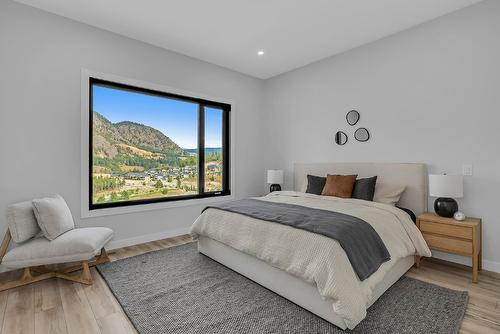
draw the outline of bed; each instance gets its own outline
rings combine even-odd
[[[425,164],[377,163],[300,163],[294,165],[294,191],[273,193],[259,200],[288,203],[347,213],[361,217],[370,223],[381,236],[392,258],[383,264],[367,279],[361,281],[354,272],[345,253],[336,240],[294,228],[264,221],[221,210],[207,210],[193,223],[192,233],[198,240],[198,251],[230,268],[343,329],[355,327],[366,315],[366,310],[414,264],[415,255],[429,256],[430,252],[420,233],[406,213],[389,205],[351,199],[342,199],[306,194],[307,175],[346,174],[356,174],[360,177],[378,176],[377,183],[388,183],[407,187],[397,205],[410,209],[418,215],[427,209],[427,170]]]

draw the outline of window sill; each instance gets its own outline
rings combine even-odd
[[[191,199],[168,202],[153,203],[120,207],[89,210],[85,207],[82,207],[81,218],[89,218],[113,215],[117,215],[156,210],[161,210],[180,207],[207,205],[215,203],[225,202],[234,199],[234,195],[229,195],[214,197]]]

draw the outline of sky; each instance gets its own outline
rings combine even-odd
[[[198,104],[161,97],[115,89],[98,85],[93,85],[93,110],[99,113],[113,123],[124,121],[130,121],[146,125],[159,130],[182,148],[189,149],[197,148],[198,118]],[[222,147],[222,109],[205,108],[205,147]]]

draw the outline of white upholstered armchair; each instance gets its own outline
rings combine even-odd
[[[0,263],[10,268],[17,269],[24,269],[20,277],[14,281],[0,282],[0,291],[55,277],[61,278],[86,284],[92,284],[92,278],[89,267],[110,261],[104,247],[112,237],[113,233],[111,229],[103,227],[75,228],[71,215],[65,201],[59,196],[53,197],[13,204],[8,207],[7,212],[8,227],[0,248]],[[57,269],[48,266],[63,263],[71,264]],[[80,270],[81,274],[72,274]],[[10,247],[12,241],[14,247]]]

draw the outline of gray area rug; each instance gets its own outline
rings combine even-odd
[[[207,333],[457,333],[463,318],[468,299],[467,292],[459,292],[409,278],[403,277],[384,294],[368,311],[367,317],[352,331],[344,331],[269,290],[197,252],[196,243],[169,248],[97,266],[99,271],[140,334],[170,333],[174,334]]]

